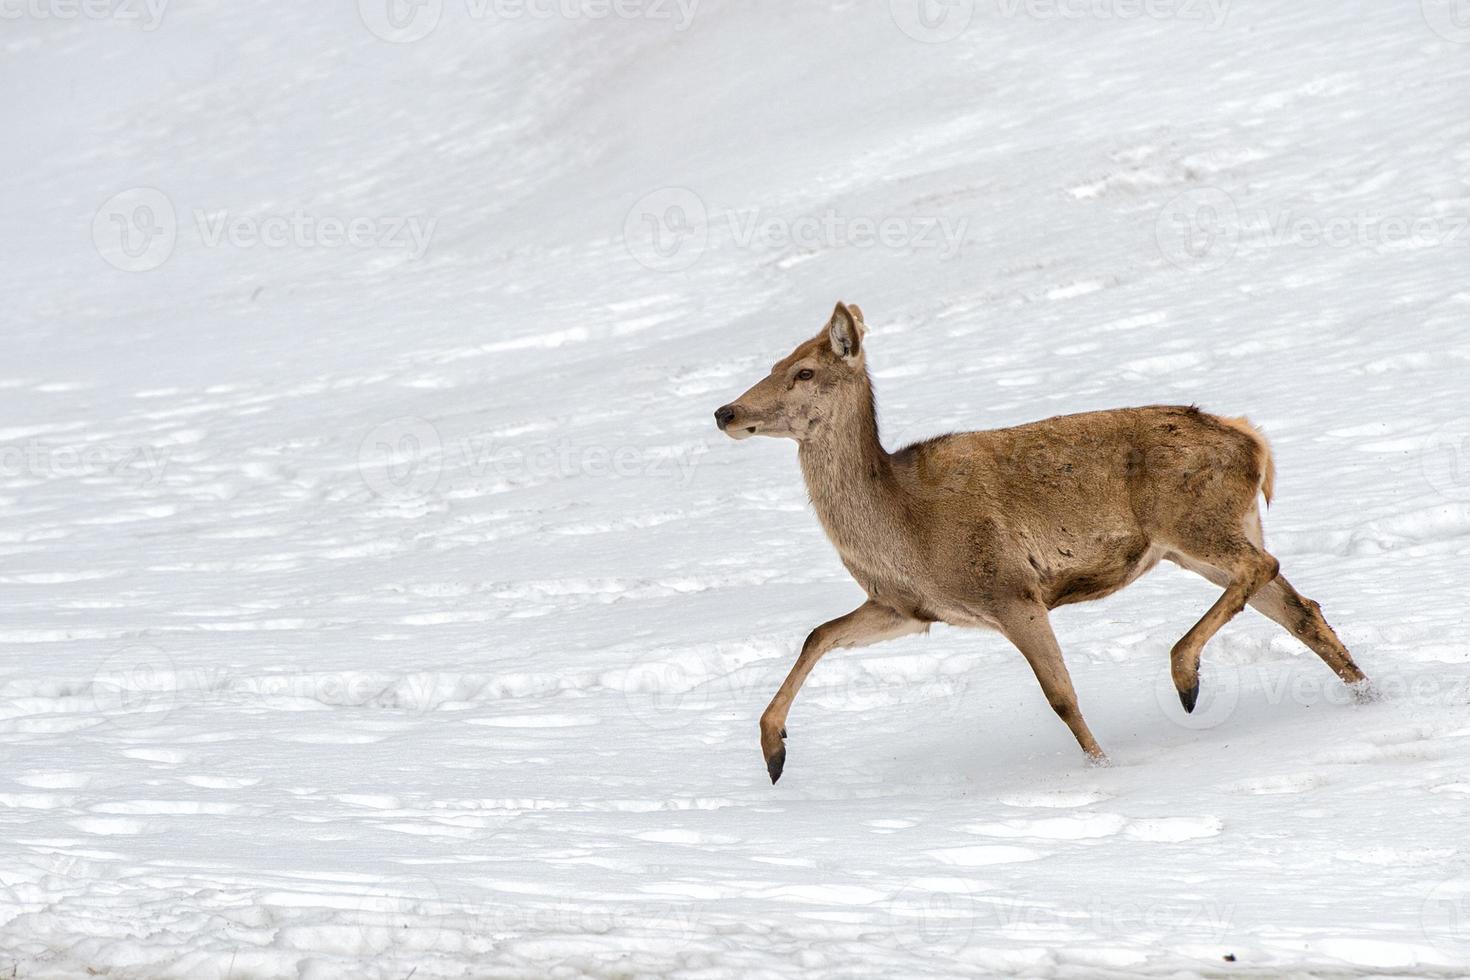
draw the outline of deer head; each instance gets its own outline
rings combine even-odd
[[[821,430],[840,424],[847,415],[870,405],[871,391],[866,372],[863,345],[866,329],[859,307],[839,302],[825,328],[773,366],[769,375],[732,402],[715,410],[717,427],[736,440],[758,435],[789,438],[802,442]]]

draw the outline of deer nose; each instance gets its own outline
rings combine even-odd
[[[735,417],[735,409],[729,405],[721,407],[715,411],[714,415],[716,423],[719,429],[723,431]]]

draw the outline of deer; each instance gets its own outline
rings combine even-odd
[[[952,433],[887,452],[880,441],[874,391],[865,361],[865,320],[858,305],[838,303],[825,327],[774,364],[768,376],[714,413],[717,428],[736,441],[758,436],[793,439],[813,510],[844,566],[868,597],[859,607],[810,631],[790,672],[759,720],[760,747],[773,785],[786,768],[787,714],[808,675],[825,654],[925,632],[937,623],[998,631],[1022,654],[1052,707],[1094,765],[1110,763],[1085,721],[1048,614],[1053,608],[1109,597],[1166,560],[1200,575],[1225,591],[1171,650],[1170,673],[1184,711],[1193,713],[1199,698],[1202,648],[1248,604],[1302,641],[1363,698],[1369,683],[1314,601],[1303,596],[1281,575],[1279,561],[1265,550],[1259,500],[1273,501],[1277,471],[1270,445],[1249,420],[1208,414],[1195,406],[1149,406],[1059,416],[1010,428]]]

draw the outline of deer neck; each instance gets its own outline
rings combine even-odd
[[[860,389],[851,393],[836,413],[800,443],[799,458],[811,501],[824,528],[844,558],[866,565],[876,562],[886,563],[886,556],[902,539],[904,507],[903,492],[896,478],[891,459],[880,443],[872,387],[865,376]]]

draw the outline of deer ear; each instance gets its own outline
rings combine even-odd
[[[828,328],[830,344],[834,353],[843,358],[857,357],[861,348],[862,332],[859,316],[855,316],[852,310],[840,301],[834,311]]]

